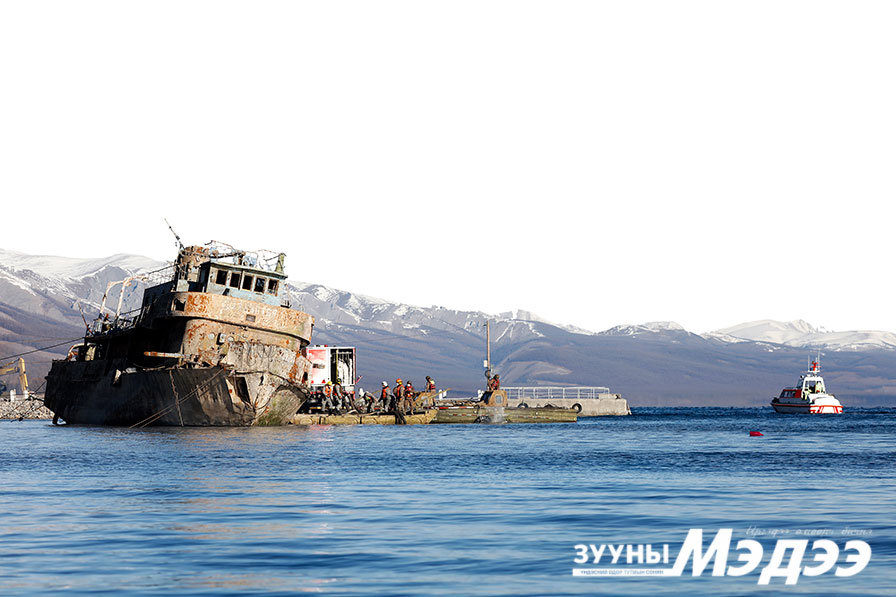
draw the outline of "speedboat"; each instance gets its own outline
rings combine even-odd
[[[779,396],[772,400],[771,404],[777,413],[833,414],[840,414],[844,411],[841,404],[835,396],[826,392],[825,384],[820,372],[819,362],[816,360],[811,362],[806,373],[801,376],[799,382],[795,386],[784,388]]]

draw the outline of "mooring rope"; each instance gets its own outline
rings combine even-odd
[[[221,368],[214,376],[196,386],[192,391],[180,398],[175,397],[174,403],[168,406],[138,422],[128,427],[130,428],[142,428],[156,421],[175,408],[179,408],[179,404],[185,401],[198,393],[198,392],[224,374],[225,370]],[[172,380],[173,383],[173,375]]]
[[[83,336],[78,336],[78,337],[66,340],[57,344],[20,353],[6,356],[0,357],[0,362],[2,362],[26,355],[31,354],[64,345],[79,340],[83,339]]]

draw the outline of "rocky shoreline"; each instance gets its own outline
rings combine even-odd
[[[11,420],[38,419],[52,420],[53,414],[49,409],[45,407],[42,400],[36,400],[30,399],[11,402],[7,401],[0,402],[0,420],[6,419]]]

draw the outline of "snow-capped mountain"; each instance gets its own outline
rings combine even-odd
[[[0,268],[7,271],[18,272],[30,271],[48,280],[79,280],[96,275],[103,270],[109,268],[116,268],[133,273],[160,268],[164,263],[140,256],[123,254],[117,254],[102,258],[77,258],[53,256],[30,255],[12,251],[0,249]]]
[[[817,349],[844,350],[896,349],[896,334],[883,331],[850,331],[836,332],[815,327],[802,320],[783,322],[768,320],[759,320],[706,333],[704,337],[717,339],[728,342],[741,342],[748,341]]]
[[[505,385],[601,385],[622,393],[635,404],[761,404],[804,367],[807,350],[824,350],[828,386],[845,385],[855,402],[896,399],[896,335],[888,332],[830,332],[803,322],[756,321],[698,335],[671,321],[618,326],[598,333],[567,325],[556,325],[530,312],[521,310],[497,314],[415,306],[292,280],[288,286],[292,306],[315,316],[314,343],[358,346],[360,383],[378,386],[381,379],[435,377],[443,387],[470,394],[483,385],[482,364],[485,351],[485,322],[490,319],[493,369],[500,372]],[[84,333],[84,321],[95,317],[109,282],[162,268],[167,264],[127,254],[94,259],[35,256],[0,250],[0,357],[50,346],[25,357],[31,379],[41,379],[53,358],[66,351],[68,342]],[[139,306],[143,283],[125,290],[124,311]],[[118,304],[117,287],[108,297],[109,304]]]
[[[758,342],[767,342],[779,344],[786,344],[811,334],[816,334],[821,331],[801,319],[788,322],[782,322],[770,320],[757,320],[709,332],[706,336],[713,336],[723,339],[729,338],[733,341],[741,341],[746,340]]]
[[[677,332],[690,333],[683,327],[675,322],[663,321],[658,322],[649,322],[641,324],[633,324],[619,325],[600,332],[601,335],[618,336],[634,336],[644,334],[652,334],[670,332]]]
[[[334,289],[316,284],[293,282],[288,285],[294,307],[315,315],[316,328],[333,331],[362,327],[390,332],[398,335],[427,336],[447,333],[466,334],[478,337],[485,337],[484,325],[487,320],[492,320],[492,338],[498,343],[504,338],[517,340],[541,337],[534,324],[547,323],[540,319],[528,320],[502,316],[494,316],[479,312],[458,311],[436,306],[430,307],[419,307]]]
[[[109,283],[121,280],[128,276],[157,269],[165,264],[143,257],[120,254],[98,259],[83,259],[47,256],[34,256],[0,249],[0,302],[16,310],[45,318],[60,324],[82,325],[81,312],[89,319],[96,315]],[[130,309],[139,303],[143,288],[138,285],[130,285],[125,290],[125,305]],[[117,305],[118,297],[121,287],[117,286],[107,299]],[[0,327],[4,318],[0,315]],[[11,317],[7,312],[6,319]]]

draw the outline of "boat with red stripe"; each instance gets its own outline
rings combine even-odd
[[[779,396],[772,400],[771,404],[777,413],[820,414],[840,414],[844,411],[841,403],[834,395],[827,393],[824,381],[820,373],[820,359],[817,358],[809,364],[807,372],[801,376],[799,382],[795,386],[784,388]]]

